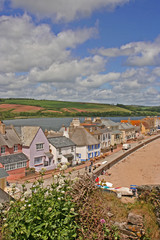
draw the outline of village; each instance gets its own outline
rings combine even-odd
[[[45,130],[44,132],[39,126],[21,126],[23,127],[6,126],[1,120],[0,125],[0,145],[1,149],[0,156],[0,188],[4,191],[10,183],[21,183],[29,179],[35,179],[41,170],[45,170],[46,178],[59,171],[64,170],[67,172],[75,170],[83,172],[94,172],[102,165],[108,168],[109,156],[113,154],[114,158],[116,153],[123,149],[123,152],[127,150],[131,147],[131,143],[135,144],[140,143],[143,139],[152,137],[152,135],[156,135],[160,126],[160,118],[156,117],[149,117],[139,120],[123,120],[119,123],[115,123],[109,119],[102,119],[97,117],[92,120],[91,118],[85,118],[84,122],[81,124],[78,118],[72,120],[69,127],[62,126],[58,132]],[[106,168],[100,167],[99,174]]]

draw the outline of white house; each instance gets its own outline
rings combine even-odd
[[[63,163],[61,164],[70,163],[71,165],[75,165],[76,163],[76,144],[72,142],[69,138],[66,138],[65,136],[62,136],[58,137],[54,137],[48,138],[49,143],[50,147],[50,150],[54,157],[56,167],[58,164],[59,163]]]
[[[78,126],[73,129],[72,130],[69,134],[70,138],[76,145],[76,151],[77,161],[85,161],[98,156],[100,155],[100,141],[99,141],[91,134],[87,131],[85,129],[83,126]]]

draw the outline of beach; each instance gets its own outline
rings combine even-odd
[[[108,182],[111,182],[113,185],[113,187],[130,187],[130,185],[134,185],[155,184],[160,184],[160,139],[158,139],[141,148],[121,161],[108,170],[106,174],[104,175],[100,176],[101,181],[103,179]],[[107,173],[108,173],[110,174],[108,176]]]

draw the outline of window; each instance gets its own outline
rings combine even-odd
[[[71,150],[73,153],[73,146],[71,146]]]
[[[36,144],[36,150],[42,150],[43,149],[43,145],[45,144],[42,143],[38,143],[40,144]]]
[[[1,154],[4,154],[5,152],[5,147],[1,147]]]
[[[17,152],[18,150],[18,146],[16,145],[14,145],[14,152]]]
[[[15,169],[22,168],[27,166],[27,162],[25,161],[23,162],[21,162],[9,164],[5,164],[4,167],[6,171],[14,170]]]
[[[35,165],[42,164],[43,164],[42,159],[42,157],[38,157],[34,158],[34,163]]]

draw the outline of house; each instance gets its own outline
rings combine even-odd
[[[55,162],[55,168],[60,162],[61,164],[70,163],[72,166],[76,164],[76,144],[74,143],[68,138],[64,136],[60,136],[58,137],[49,137],[48,139],[50,146],[51,152],[54,156]]]
[[[111,140],[110,142],[112,146],[116,144],[117,146],[117,144],[121,144],[122,140],[122,135],[120,130],[119,129],[119,123],[115,123],[115,122],[109,119],[102,119],[102,123],[110,132],[111,136]]]
[[[130,120],[130,118],[127,120],[121,120],[122,123],[129,123],[133,125],[134,126],[139,128],[139,131],[137,128],[137,130],[135,129],[137,133],[136,136],[137,137],[139,136],[137,135],[143,134],[141,135],[145,135],[150,132],[150,126],[148,122],[142,119],[140,120]]]
[[[76,144],[76,154],[77,160],[78,162],[82,161],[86,161],[91,159],[100,155],[100,141],[99,141],[91,134],[87,131],[85,129],[83,126],[77,126],[73,128],[72,128],[70,132],[69,131],[69,136],[72,141]]]
[[[9,175],[7,178],[7,180],[15,180],[23,177],[24,175],[25,177],[25,169],[28,165],[28,157],[24,154],[22,152],[22,145],[21,140],[17,134],[14,127],[12,126],[4,126],[6,125],[2,123],[4,122],[0,122],[0,162],[4,169],[6,170]]]
[[[111,131],[104,125],[99,122],[94,123],[94,122],[90,123],[82,123],[81,126],[82,126],[91,134],[99,141],[100,141],[101,149],[102,151],[110,147],[111,143]]]
[[[121,131],[122,135],[122,143],[124,143],[128,141],[128,140],[135,139],[136,137],[136,126],[135,128],[132,124],[128,123],[120,123],[119,126],[119,130]]]
[[[35,168],[36,171],[40,171],[43,168],[47,169],[45,170],[50,170],[55,168],[55,166],[53,156],[50,151],[49,148],[49,144],[48,140],[45,135],[43,131],[40,127],[36,126],[24,126],[22,127],[16,127],[16,130],[20,137],[22,142],[22,150],[24,154],[28,157],[29,161],[29,167],[31,168]]]

